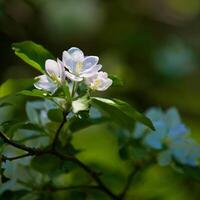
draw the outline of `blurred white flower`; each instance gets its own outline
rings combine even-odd
[[[79,49],[75,47],[73,47],[68,50],[69,51],[64,51],[63,54],[62,61],[64,66],[68,71],[65,72],[67,77],[71,80],[74,81],[79,82],[83,80],[83,78],[89,77],[92,76],[98,72],[102,67],[100,64],[97,64],[99,60],[100,59],[96,56],[84,56],[83,52]]]
[[[109,78],[108,79],[108,74],[105,72],[100,71],[100,72],[97,73],[90,77],[86,78],[86,84],[93,90],[104,91],[108,89],[112,84],[113,81]]]
[[[45,69],[47,73],[46,75],[43,75],[36,77],[38,80],[34,85],[37,89],[40,89],[48,91],[52,93],[56,93],[55,92],[59,86],[60,85],[64,83],[65,79],[65,71],[63,66],[60,60],[58,58],[57,62],[53,60],[49,59],[45,61]]]

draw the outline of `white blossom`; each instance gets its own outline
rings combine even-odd
[[[60,60],[58,58],[57,62],[53,60],[49,59],[47,61],[46,59],[45,66],[46,73],[47,74],[36,77],[38,80],[34,85],[37,89],[44,90],[48,91],[52,93],[56,93],[55,92],[59,86],[60,85],[64,83],[65,79],[65,71],[63,66]]]
[[[109,78],[108,79],[108,74],[105,72],[100,71],[100,72],[97,73],[90,77],[87,77],[86,80],[86,84],[93,90],[104,91],[108,89],[112,84],[113,81]]]
[[[98,65],[99,58],[96,56],[84,56],[84,53],[79,49],[75,47],[73,47],[68,50],[63,52],[62,62],[63,64],[67,70],[65,73],[68,78],[73,81],[79,82],[83,80],[84,78],[89,77],[97,73],[102,67],[99,63]]]

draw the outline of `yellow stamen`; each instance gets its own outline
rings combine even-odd
[[[101,81],[97,79],[98,80],[96,80],[92,83],[91,88],[93,90],[95,90],[100,86],[101,82]]]
[[[83,65],[83,63],[79,62],[76,64],[76,72],[79,74],[81,72]]]

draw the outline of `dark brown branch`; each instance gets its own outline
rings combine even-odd
[[[86,172],[87,172],[90,177],[98,184],[98,188],[114,200],[119,200],[118,196],[113,193],[109,190],[101,180],[99,177],[99,174],[94,171],[88,166],[83,163],[75,157],[73,156],[64,155],[60,153],[55,150],[55,147],[48,151],[49,150],[42,150],[34,148],[31,148],[24,145],[18,143],[10,139],[5,135],[1,132],[0,131],[0,136],[4,142],[4,143],[8,144],[17,148],[25,151],[29,153],[27,154],[11,158],[3,157],[4,159],[11,160],[19,159],[31,155],[36,155],[48,154],[52,154],[58,157],[62,160],[69,160],[75,163]],[[63,126],[66,121],[64,119],[58,130],[56,136],[57,134],[57,138]],[[55,146],[57,140],[53,140],[55,141]]]
[[[63,120],[61,124],[59,126],[56,132],[53,142],[52,146],[52,150],[55,150],[56,146],[59,136],[60,133],[63,127],[67,120],[67,118],[66,118],[68,114],[68,113],[69,112],[63,114]]]
[[[94,171],[88,166],[86,165],[75,157],[73,156],[64,155],[60,153],[55,150],[56,145],[59,134],[66,121],[66,116],[65,118],[59,127],[56,133],[53,145],[53,148],[50,150],[44,150],[28,147],[22,144],[20,144],[16,142],[11,139],[9,139],[6,135],[1,132],[0,133],[0,137],[4,142],[5,143],[17,148],[25,151],[28,152],[28,153],[24,155],[18,156],[12,158],[8,158],[4,156],[2,158],[5,160],[13,160],[23,158],[27,156],[36,155],[34,156],[45,154],[51,154],[55,155],[61,159],[62,160],[69,160],[75,163],[86,172],[87,172],[90,177],[98,184],[96,187],[97,189],[97,187],[103,192],[108,195],[111,199],[115,200],[119,200],[118,196],[113,193],[102,181],[99,177],[99,174]]]
[[[23,155],[13,157],[9,157],[2,155],[1,159],[3,160],[1,161],[6,161],[7,160],[11,161],[19,159],[30,156],[32,156],[32,154],[28,153]]]
[[[28,147],[22,144],[20,144],[7,137],[4,133],[0,132],[0,137],[3,141],[3,142],[12,146],[19,149],[23,150],[27,152],[29,152],[30,155],[35,155],[41,152],[41,150],[39,149]]]
[[[117,195],[116,195],[107,187],[105,185],[99,177],[99,174],[92,170],[89,166],[85,165],[85,164],[75,157],[71,156],[66,156],[62,154],[58,153],[60,152],[53,151],[52,153],[58,157],[62,160],[69,160],[75,163],[86,172],[87,172],[90,177],[98,184],[99,189],[109,196],[111,199],[116,200],[120,200]]]
[[[136,165],[134,169],[129,175],[127,179],[126,185],[125,186],[123,190],[119,196],[119,200],[121,200],[125,199],[125,197],[127,193],[130,188],[131,184],[132,184],[133,180],[138,173],[140,169],[140,168],[141,167]]]

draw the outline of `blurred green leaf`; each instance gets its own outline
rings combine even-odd
[[[33,91],[29,90],[23,90],[18,93],[18,94],[26,96],[38,97],[43,98],[47,98],[47,93],[46,93],[43,91],[35,89],[31,90]]]
[[[122,124],[122,125],[126,124],[129,126],[126,128],[131,128],[131,126],[134,127],[134,122],[137,121],[142,123],[147,126],[153,130],[154,130],[154,127],[151,121],[146,117],[142,114],[135,110],[132,106],[125,102],[117,99],[112,99],[114,100],[102,98],[97,97],[93,97],[92,100],[92,102],[110,115],[111,119],[113,119]]]
[[[104,117],[103,117],[95,119],[89,118],[80,118],[79,116],[75,116],[71,118],[66,125],[68,129],[72,132],[75,132],[88,127],[94,125],[96,125],[107,122],[111,119]]]
[[[6,96],[15,94],[20,91],[31,87],[33,85],[34,81],[35,80],[29,79],[9,79],[0,86],[0,96],[1,98]]]
[[[6,102],[0,104],[0,108],[3,107],[7,106],[11,106],[13,104]]]
[[[113,83],[112,82],[112,86],[117,87],[123,86],[125,84],[123,82],[120,78],[115,75],[109,75],[109,78],[112,79]]]
[[[48,59],[52,59],[54,58],[52,54],[42,46],[31,41],[23,41],[25,42],[13,43],[12,45],[12,49],[16,52],[14,53],[24,61],[36,69],[43,73],[44,73],[45,61]]]
[[[65,85],[64,83],[62,87],[64,93],[67,98],[67,99],[71,100],[71,97],[69,87],[66,81]]]
[[[61,122],[62,121],[64,116],[63,115],[63,111],[59,109],[52,109],[48,111],[48,118],[53,121],[57,122]]]
[[[61,163],[60,159],[53,155],[49,155],[50,154],[46,155],[42,155],[34,157],[31,162],[31,166],[36,170],[42,173],[48,173],[54,170],[55,170],[60,167],[60,163]]]
[[[20,123],[15,123],[12,125],[10,127],[8,131],[9,134],[13,135],[16,131],[20,129],[31,130],[40,132],[44,132],[44,129],[41,127],[39,125],[28,122],[18,122]]]

